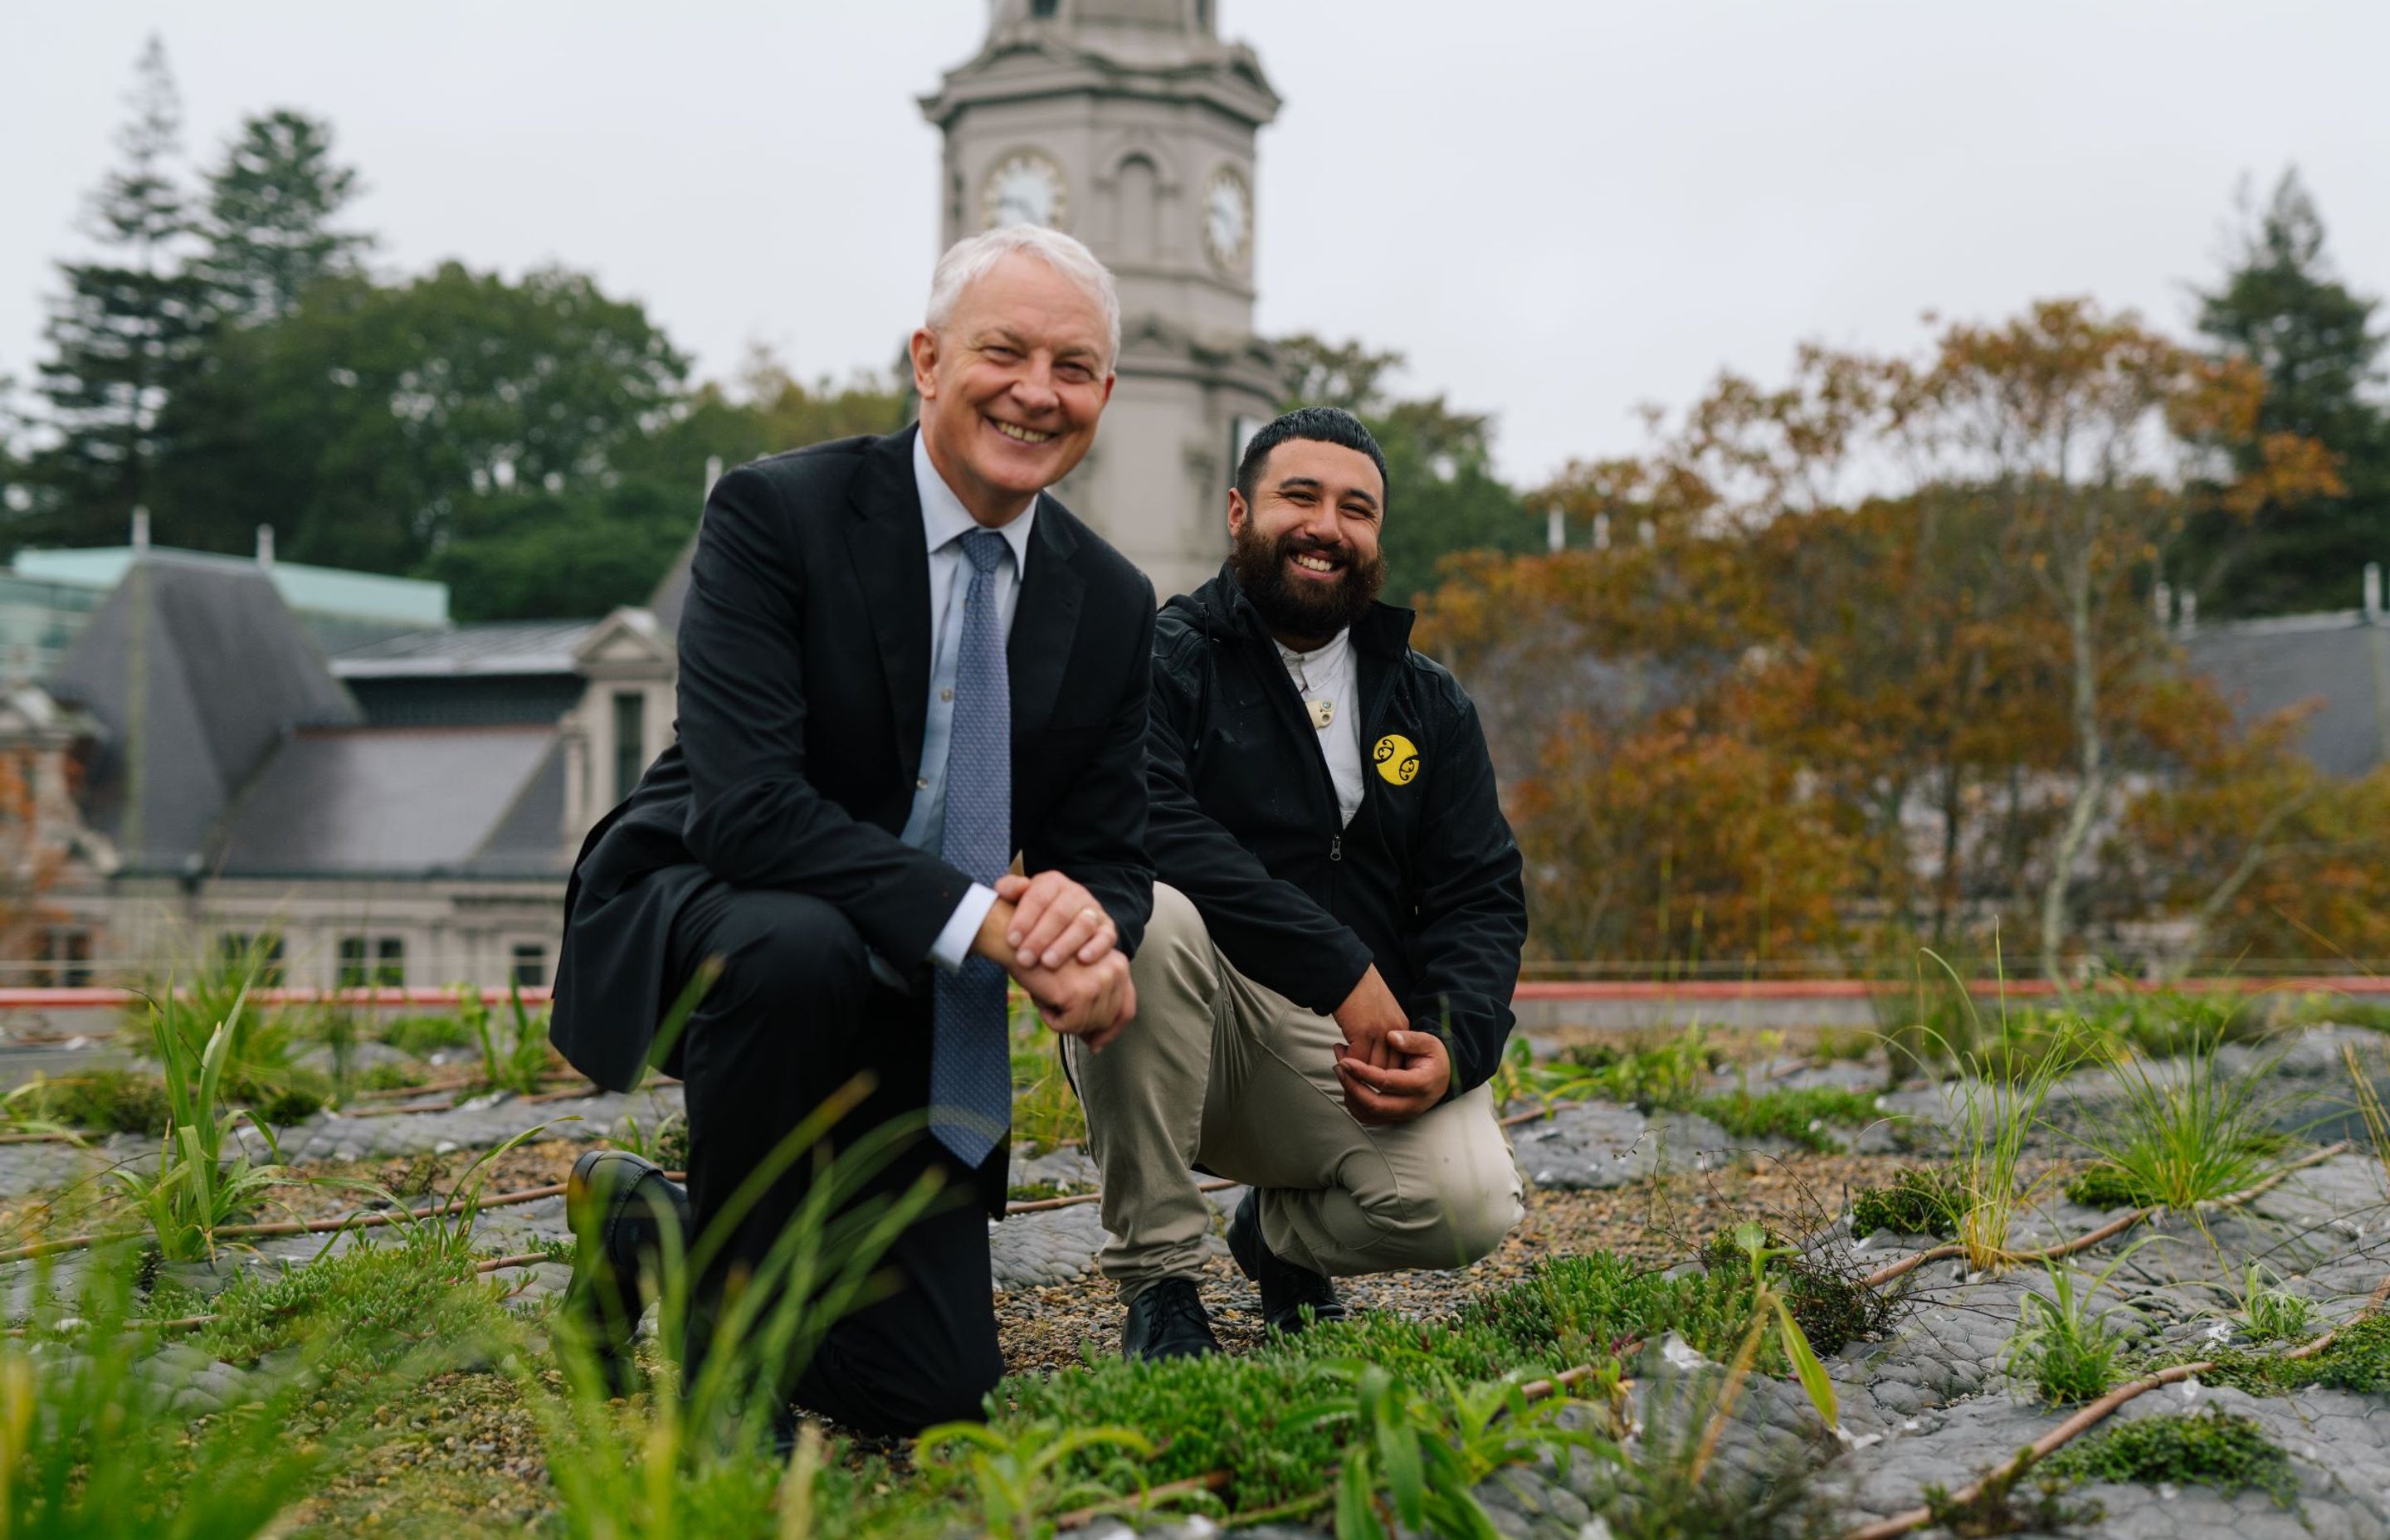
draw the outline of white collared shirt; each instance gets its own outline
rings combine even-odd
[[[1348,824],[1361,803],[1366,788],[1360,749],[1359,696],[1356,661],[1348,628],[1317,649],[1302,653],[1277,643],[1279,654],[1308,712],[1312,701],[1329,702],[1330,724],[1316,729],[1327,764],[1340,811],[1340,827]]]
[[[914,469],[922,515],[928,567],[932,662],[921,763],[913,805],[902,835],[906,843],[936,853],[942,841],[947,751],[953,720],[953,681],[957,678],[964,598],[970,586],[970,564],[962,550],[961,536],[982,527],[939,474],[928,452],[923,433],[915,433]],[[974,882],[931,946],[930,960],[951,972],[960,969],[980,927],[996,897],[993,888]],[[1036,511],[1034,498],[1028,508],[996,531],[1006,539],[1011,560],[999,563],[993,574],[1001,633],[1009,638]]]

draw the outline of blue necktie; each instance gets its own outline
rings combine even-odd
[[[956,690],[947,755],[941,856],[975,882],[992,885],[1011,863],[1009,762],[1011,746],[1008,675],[996,597],[996,570],[1007,547],[1003,535],[980,528],[959,537],[971,569],[961,627]],[[930,1092],[931,1129],[965,1167],[975,1169],[1009,1130],[1011,1092],[1005,970],[992,959],[972,954],[956,974],[934,977]]]

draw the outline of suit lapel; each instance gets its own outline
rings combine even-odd
[[[918,427],[882,439],[854,480],[847,540],[888,693],[903,777],[908,783],[919,773],[931,667],[931,623],[926,546],[919,493],[912,471],[912,443]]]
[[[1085,582],[1071,561],[1077,544],[1054,501],[1043,497],[1031,535],[1032,553],[1018,597],[1006,653],[1014,744],[1032,741],[1051,720],[1074,636]]]

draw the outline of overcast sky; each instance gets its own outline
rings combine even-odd
[[[1637,403],[1685,404],[1721,366],[1773,377],[1802,338],[1887,349],[1916,342],[1921,312],[1992,318],[2039,296],[2085,293],[2186,330],[2190,285],[2212,276],[2238,179],[2297,163],[2321,203],[2340,270],[2371,292],[2390,288],[2390,125],[2381,89],[2390,5],[2196,0],[1697,4],[1685,0],[1222,0],[1223,31],[1253,44],[1287,107],[1260,140],[1256,255],[1262,331],[1310,330],[1407,353],[1407,388],[1496,415],[1502,468],[1531,484],[1571,458],[1633,447]],[[708,374],[727,372],[758,339],[806,377],[886,363],[916,318],[935,242],[936,137],[912,102],[980,42],[985,0],[481,0],[366,6],[311,0],[14,0],[0,83],[0,374],[30,378],[45,307],[85,193],[113,160],[112,135],[144,36],[161,33],[185,98],[190,152],[210,159],[243,113],[288,105],[328,116],[368,188],[352,220],[379,234],[384,268],[413,272],[446,256],[509,272],[557,260],[640,301]]]

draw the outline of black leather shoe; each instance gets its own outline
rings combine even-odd
[[[1197,1285],[1190,1278],[1165,1278],[1148,1287],[1128,1306],[1123,1331],[1124,1356],[1131,1361],[1194,1357],[1220,1353],[1221,1349],[1211,1329]]]
[[[1238,1206],[1227,1233],[1227,1245],[1240,1270],[1259,1287],[1265,1325],[1286,1335],[1300,1331],[1310,1322],[1341,1319],[1348,1315],[1330,1277],[1278,1257],[1264,1242],[1259,1217],[1257,1190],[1249,1188]]]
[[[627,1392],[635,1378],[632,1344],[640,1315],[662,1280],[659,1275],[662,1226],[672,1223],[684,1249],[691,1240],[687,1190],[666,1179],[661,1167],[629,1151],[598,1149],[578,1158],[567,1182],[566,1216],[577,1241],[573,1274],[563,1303],[593,1346],[609,1386]]]

